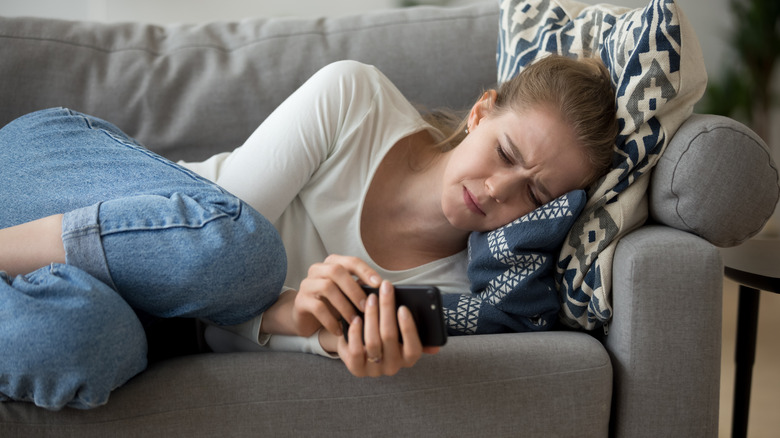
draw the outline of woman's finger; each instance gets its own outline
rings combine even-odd
[[[340,287],[342,291],[357,308],[361,311],[365,311],[365,304],[366,294],[360,286],[359,282],[374,287],[378,287],[381,282],[381,277],[364,261],[359,258],[339,255],[329,255],[323,264],[325,269],[330,268],[329,277]]]
[[[363,260],[357,257],[339,255],[337,254],[332,254],[325,259],[325,263],[332,263],[347,267],[351,274],[357,277],[363,283],[372,287],[379,287],[382,280],[378,273],[367,263]]]
[[[369,294],[365,308],[363,337],[365,346],[367,361],[371,363],[380,363],[383,358],[383,341],[380,337],[380,313],[378,303],[378,299],[376,294]]]
[[[363,320],[357,315],[350,323],[348,331],[348,343],[342,336],[338,342],[338,352],[339,356],[352,374],[358,377],[362,377],[366,376],[366,365],[365,352],[362,339],[363,327]]]
[[[333,311],[334,319],[338,321],[343,318],[348,321],[357,315],[355,308],[348,298],[344,294],[339,285],[335,284],[331,279],[311,276],[303,280],[301,284],[299,294],[304,295],[303,299],[311,300],[310,306],[318,306],[317,302],[323,303],[322,305]],[[325,322],[321,321],[325,325]]]
[[[402,349],[402,359],[404,367],[411,367],[417,362],[422,355],[423,349],[411,312],[405,306],[401,306],[398,310],[398,322],[403,340]]]
[[[350,320],[355,316],[354,308],[364,311],[366,296],[352,272],[355,267],[344,263],[349,262],[357,265],[359,259],[352,260],[352,258],[329,256],[325,262],[312,265],[309,270],[307,279],[320,279],[329,281],[335,285],[339,296],[328,297],[334,307],[346,320]]]
[[[298,329],[298,335],[303,336],[311,335],[320,325],[328,331],[334,334],[341,334],[340,316],[330,303],[328,299],[323,298],[322,290],[327,290],[328,286],[327,282],[322,281],[319,285],[317,281],[310,281],[305,284],[302,282],[301,289],[295,297],[293,309],[293,317],[296,319],[295,324]],[[321,292],[312,292],[312,290],[317,291]]]
[[[390,375],[394,374],[399,370],[402,365],[401,349],[398,331],[394,292],[394,288],[391,283],[387,281],[383,281],[379,289],[379,329],[382,342],[384,357],[384,368],[385,374]]]
[[[423,349],[423,353],[425,354],[429,354],[433,355],[434,354],[438,354],[441,349],[441,347],[437,346],[424,346]]]

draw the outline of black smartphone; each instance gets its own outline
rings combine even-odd
[[[421,342],[423,346],[443,346],[446,342],[447,334],[441,302],[440,290],[436,286],[399,285],[395,287],[395,302],[396,308],[402,305],[408,308],[415,322]],[[378,289],[366,286],[362,286],[367,294],[373,293],[378,295]],[[348,322],[342,319],[343,332],[346,340],[349,326]],[[359,317],[364,318],[363,312],[358,311]]]

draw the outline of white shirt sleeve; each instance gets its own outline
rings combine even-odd
[[[336,359],[340,358],[337,354],[328,352],[323,349],[319,342],[319,331],[308,338],[304,337],[277,335],[269,335],[264,345],[246,338],[224,328],[215,326],[207,326],[204,337],[207,343],[212,350],[217,353],[274,351],[285,352],[300,352],[314,354],[329,358]]]
[[[254,132],[243,145],[232,152],[220,154],[200,163],[179,163],[208,179],[212,180],[256,209],[270,221],[275,222],[310,179],[324,161],[330,156],[339,136],[349,134],[342,132],[345,120],[359,120],[362,116],[354,111],[366,111],[366,105],[355,105],[357,100],[371,100],[377,91],[375,81],[359,80],[359,76],[368,74],[368,70],[374,68],[352,61],[341,61],[326,66],[314,75],[276,109]]]
[[[219,353],[249,351],[270,351],[301,352],[319,355],[330,358],[338,358],[338,354],[326,352],[319,343],[319,331],[307,338],[295,336],[275,335],[260,332],[263,315],[262,314],[241,324],[226,326],[219,326],[207,325],[205,333],[205,339],[210,348],[215,352]],[[287,288],[282,294],[292,289]]]

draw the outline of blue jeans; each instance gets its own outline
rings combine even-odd
[[[273,226],[254,209],[209,181],[143,148],[110,123],[65,109],[51,109],[23,116],[0,130],[0,229],[55,214],[64,214],[62,235],[67,264],[55,264],[14,279],[0,272],[0,400],[30,401],[48,409],[96,407],[107,402],[109,393],[146,367],[146,336],[137,315],[202,318],[217,324],[238,324],[260,314],[276,300],[286,275],[286,259],[281,240]]]

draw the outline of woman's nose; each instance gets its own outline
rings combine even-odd
[[[490,177],[485,180],[485,185],[488,195],[498,203],[502,203],[507,202],[513,193],[517,191],[522,178],[520,178],[516,175],[497,174]]]

